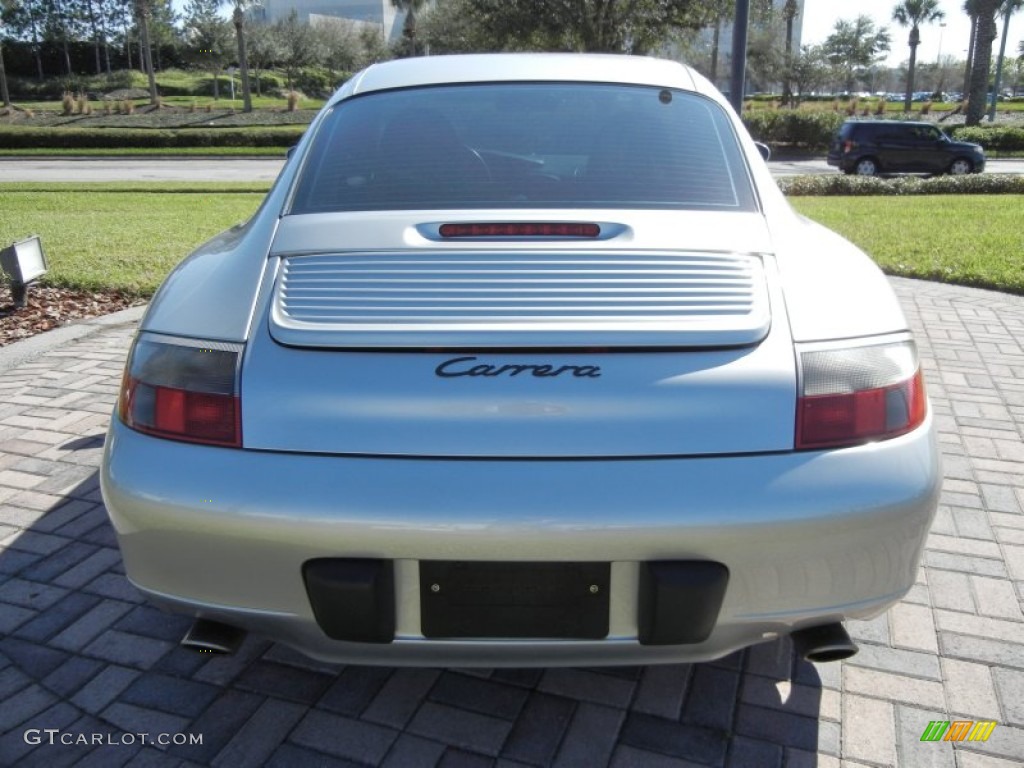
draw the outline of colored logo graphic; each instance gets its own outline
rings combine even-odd
[[[919,741],[987,741],[998,723],[994,721],[930,721]]]

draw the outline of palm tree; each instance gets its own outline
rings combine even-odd
[[[966,100],[970,87],[970,81],[979,17],[978,4],[978,0],[964,0],[962,7],[964,13],[970,17],[971,21],[971,28],[964,75],[964,81],[962,91],[964,100]]]
[[[1001,84],[1001,78],[1007,40],[1009,32],[1009,22],[1013,12],[1024,6],[1024,0],[1003,0],[998,12],[1003,16],[1003,32],[996,67],[995,79],[989,115],[990,122],[994,121],[998,97]]]
[[[996,34],[995,17],[1004,0],[976,0],[976,8],[978,20],[971,72],[966,124],[972,126],[979,124],[985,110],[991,64],[992,47]]]
[[[911,28],[908,44],[910,48],[910,53],[904,109],[906,113],[911,109],[916,61],[916,49],[920,42],[920,33],[919,28],[920,24],[938,22],[946,16],[938,6],[938,0],[904,0],[893,9],[893,20],[902,26]]]
[[[260,4],[258,0],[222,0],[233,6],[232,20],[235,28],[238,54],[239,69],[241,82],[243,105],[243,112],[252,112],[251,90],[248,70],[248,62],[246,38],[244,29],[245,15],[249,9]]]
[[[428,0],[391,0],[391,4],[399,11],[404,11],[406,14],[403,26],[403,37],[409,40],[411,47],[411,55],[417,55],[416,24],[416,14],[426,6]]]

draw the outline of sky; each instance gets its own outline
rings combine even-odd
[[[829,36],[836,21],[841,18],[852,19],[861,14],[871,17],[878,26],[888,26],[891,35],[892,43],[887,65],[896,66],[909,58],[908,31],[891,20],[893,8],[897,5],[897,0],[859,0],[853,4],[839,0],[805,0],[803,33],[801,43],[806,44],[820,44]],[[940,0],[939,6],[946,14],[944,29],[936,24],[921,26],[921,40],[917,56],[918,62],[934,62],[940,53],[944,56],[950,55],[962,60],[966,58],[970,34],[970,20],[962,11],[963,0]],[[1024,40],[1024,9],[1011,16],[1006,55],[1017,57],[1019,41]],[[996,20],[999,35],[993,45],[993,56],[998,55],[1002,32],[1002,18]]]

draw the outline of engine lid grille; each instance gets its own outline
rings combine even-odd
[[[342,348],[505,347],[674,346],[745,346],[762,340],[770,328],[770,309],[761,258],[747,254],[504,252],[354,253],[284,257],[272,307],[271,332],[276,340],[287,345]]]

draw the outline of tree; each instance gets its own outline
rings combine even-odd
[[[91,28],[92,33],[95,61],[96,74],[102,74],[101,46],[103,45],[97,5],[93,0],[85,0],[84,7],[85,14]]]
[[[59,44],[61,50],[64,73],[69,79],[73,75],[70,54],[70,40],[71,32],[70,28],[77,21],[67,0],[49,0],[45,7],[46,13],[46,24],[44,28],[44,34]]]
[[[480,26],[478,19],[473,15],[474,10],[470,7],[472,0],[440,0],[417,22],[418,35],[429,42],[431,54],[469,53],[486,51],[493,44],[487,30]],[[368,40],[363,38],[363,48],[366,49]]]
[[[6,17],[9,11],[13,10],[14,4],[13,0],[0,0],[0,99],[2,99],[3,106],[9,108],[11,105],[4,61],[3,42],[3,34],[5,27]]]
[[[293,10],[288,17],[279,20],[273,24],[274,33],[280,47],[281,57],[280,63],[285,70],[289,90],[293,89],[295,80],[302,68],[313,64],[320,59],[320,47],[314,31],[309,24],[299,22],[297,11]]]
[[[335,17],[328,17],[318,21],[314,28],[318,41],[319,46],[323,52],[324,60],[333,80],[337,80],[340,71],[351,73],[355,67],[361,43],[353,23],[349,20]]]
[[[154,72],[163,69],[162,61],[163,51],[168,48],[177,47],[181,41],[177,26],[179,19],[172,6],[170,0],[149,0],[150,14],[148,21],[148,31],[154,66]]]
[[[718,66],[722,25],[729,22],[735,12],[735,5],[734,0],[711,0],[707,5],[713,16],[712,25],[712,36],[708,76],[712,83],[716,83],[718,78]]]
[[[910,27],[910,33],[908,43],[910,50],[904,106],[904,112],[910,112],[912,103],[917,48],[920,43],[919,25],[939,21],[945,18],[945,14],[938,6],[938,0],[903,0],[893,10],[893,20],[903,27]]]
[[[265,24],[258,24],[250,28],[246,34],[248,63],[253,71],[257,96],[262,97],[260,72],[271,66],[277,60],[281,57],[281,51],[274,33],[273,28]]]
[[[491,39],[493,50],[543,50],[629,53],[640,55],[650,53],[684,30],[698,30],[714,20],[714,3],[706,3],[699,0],[468,0],[467,8]]]
[[[148,77],[150,97],[150,104],[156,106],[160,103],[156,85],[149,31],[149,23],[152,11],[151,4],[154,0],[134,0],[135,14],[140,36],[140,56],[142,60],[144,70]]]
[[[1003,0],[999,10],[1004,22],[997,64],[989,115],[989,120],[994,122],[997,102],[1001,85],[1001,80],[1006,47],[1009,30],[1009,24],[1010,18],[1014,12],[1024,6],[1024,0]]]
[[[415,56],[419,53],[417,43],[417,15],[427,5],[427,0],[391,0],[391,4],[399,11],[405,13],[402,36],[407,55]]]
[[[15,33],[17,37],[31,41],[33,55],[36,65],[37,77],[41,82],[44,78],[44,73],[42,59],[42,37],[46,19],[46,9],[40,1],[32,2],[16,1],[6,3],[4,10],[4,22],[6,27]]]
[[[803,45],[799,51],[790,57],[790,62],[786,70],[786,76],[795,90],[795,100],[797,105],[804,95],[822,85],[828,77],[829,71],[829,64],[823,46],[811,46]]]
[[[752,17],[748,32],[747,51],[747,63],[748,77],[752,90],[774,91],[774,87],[785,75],[785,57],[780,41],[784,30],[779,19],[769,14],[756,18]]]
[[[962,91],[965,101],[970,88],[970,82],[978,24],[978,0],[964,0],[962,7],[964,13],[968,15],[971,20],[971,27],[964,76]]]
[[[365,27],[360,32],[359,37],[360,45],[359,54],[354,68],[360,69],[377,62],[390,58],[390,53],[380,34],[370,27]]]
[[[995,15],[1002,4],[1002,0],[976,0],[975,8],[978,17],[968,96],[968,104],[965,124],[971,126],[978,125],[985,111],[992,52],[992,45],[996,35]]]
[[[883,54],[890,50],[891,39],[887,28],[876,29],[871,17],[860,15],[854,21],[842,20],[835,21],[832,34],[824,41],[823,50],[828,60],[841,75],[846,92],[854,91],[857,80],[863,77],[869,68],[881,60]]]
[[[251,90],[248,69],[247,43],[245,29],[245,16],[250,9],[259,4],[259,0],[223,0],[233,7],[232,20],[235,30],[239,70],[241,82],[243,105],[243,112],[252,112]]]
[[[189,0],[185,7],[184,24],[193,60],[206,70],[211,73],[213,81],[213,97],[219,99],[219,78],[227,58],[227,52],[230,48],[230,29],[227,21],[222,18],[219,13],[220,0]]]

